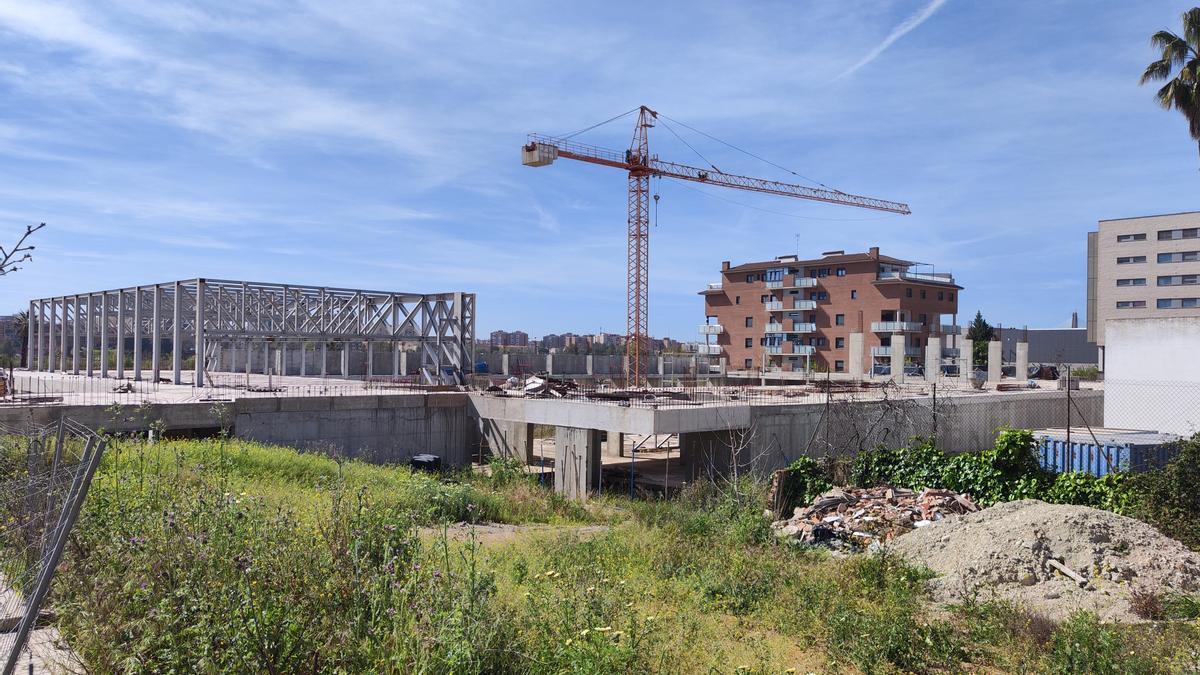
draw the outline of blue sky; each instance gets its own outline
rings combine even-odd
[[[934,0],[710,3],[415,2],[287,3],[257,0],[180,5],[152,0],[78,4],[0,0],[0,231],[14,235],[28,223],[46,221],[32,265],[0,281],[0,311],[19,310],[29,298],[199,276],[414,291],[470,290],[478,294],[480,334],[499,328],[543,332],[624,332],[625,180],[619,171],[564,161],[539,170],[520,166],[519,149],[528,131],[563,134],[643,104],[840,190],[908,202],[914,214],[908,217],[666,181],[654,183],[661,200],[651,245],[651,333],[692,340],[703,313],[697,290],[716,278],[721,260],[752,261],[797,251],[861,250],[871,246],[954,273],[963,287],[960,310],[1008,325],[1061,326],[1085,306],[1085,234],[1098,219],[1199,209],[1200,159],[1179,114],[1160,110],[1136,80],[1153,55],[1147,37],[1158,28],[1176,28],[1190,1],[1095,2]],[[696,149],[722,170],[781,179],[791,175],[677,127]],[[651,148],[667,160],[704,163],[665,128],[652,129]],[[578,138],[615,149],[627,145],[633,124],[626,118]]]

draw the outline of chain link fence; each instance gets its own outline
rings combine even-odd
[[[0,425],[0,666],[4,675],[13,673],[43,615],[43,608],[53,576],[105,448],[105,439],[64,416],[56,424],[45,426],[28,425],[22,428]]]

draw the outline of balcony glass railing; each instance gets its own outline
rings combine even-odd
[[[699,345],[696,352],[701,355],[720,355],[722,352],[722,347],[718,345]]]
[[[792,309],[799,310],[816,310],[817,302],[813,300],[794,300]]]
[[[765,332],[772,333],[776,333],[783,332],[784,328],[782,323],[768,323],[765,327]]]
[[[948,273],[923,273],[904,271],[879,272],[879,279],[899,279],[929,282],[943,284],[954,284],[954,279],[952,275]]]
[[[698,331],[700,335],[718,335],[724,332],[723,326],[719,324],[701,324]]]
[[[880,321],[871,323],[871,328],[872,332],[917,332],[922,330],[923,324],[917,322],[895,321]]]
[[[784,281],[773,280],[771,281],[766,281],[764,286],[768,289],[779,289],[784,287]]]
[[[779,301],[769,301],[765,303],[765,308],[767,312],[784,311],[784,306],[783,302]]]
[[[892,354],[892,348],[889,346],[878,346],[871,349],[872,356],[883,357],[890,357]],[[906,346],[903,353],[907,356],[912,356],[916,357],[921,355],[921,349],[918,347],[912,347]]]
[[[815,323],[805,322],[793,322],[790,330],[785,332],[800,333],[809,333],[817,331]]]

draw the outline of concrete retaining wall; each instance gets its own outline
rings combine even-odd
[[[271,444],[287,445],[377,463],[402,463],[415,454],[429,453],[441,456],[444,464],[457,467],[470,461],[478,440],[475,423],[468,415],[468,395],[454,392],[352,396],[329,396],[270,398],[246,398],[224,403],[178,403],[116,408],[101,406],[45,406],[0,409],[0,422],[18,427],[31,421],[46,425],[65,415],[91,428],[119,432],[143,431],[158,420],[169,430],[199,430],[216,431],[227,425],[236,437]]]

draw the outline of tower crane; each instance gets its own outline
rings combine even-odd
[[[638,115],[630,147],[623,152],[578,143],[567,137],[556,137],[532,133],[522,149],[522,163],[527,166],[539,167],[549,165],[560,157],[624,170],[628,175],[627,306],[626,355],[626,378],[630,387],[643,384],[647,365],[649,241],[650,211],[650,177],[663,177],[730,188],[851,206],[907,215],[912,213],[906,204],[851,194],[832,189],[804,186],[722,172],[714,167],[704,169],[659,159],[657,155],[649,154],[648,130],[654,126],[659,114],[644,105],[637,109]]]

